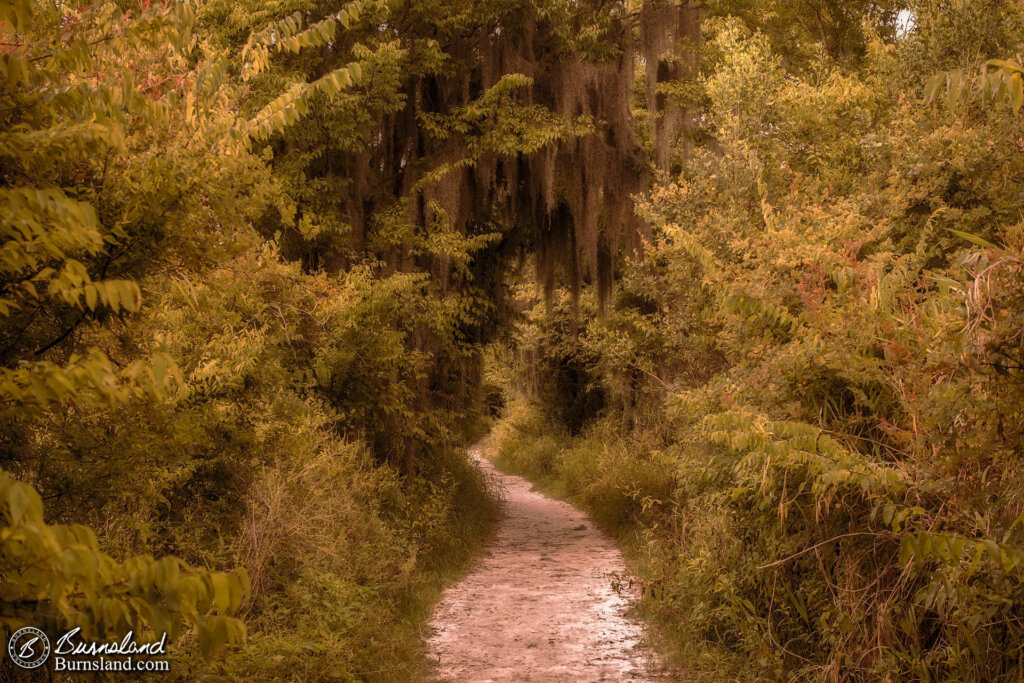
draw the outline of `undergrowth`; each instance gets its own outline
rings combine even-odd
[[[538,405],[521,400],[510,402],[490,436],[494,461],[503,470],[530,478],[541,491],[570,501],[587,511],[596,523],[614,536],[624,552],[638,599],[636,606],[637,614],[650,625],[651,643],[668,671],[684,680],[747,680],[754,674],[743,652],[724,646],[717,646],[700,635],[707,627],[699,613],[691,614],[676,596],[694,587],[686,585],[686,576],[666,577],[667,563],[685,534],[693,534],[692,543],[727,541],[723,512],[691,515],[693,522],[700,516],[700,526],[691,523],[684,530],[668,511],[679,511],[674,501],[678,482],[674,469],[660,453],[645,452],[642,445],[625,438],[612,420],[594,421],[582,434],[574,435],[556,420],[551,419]]]
[[[270,473],[256,489],[244,537],[250,559],[249,566],[263,567],[254,577],[256,595],[250,608],[249,637],[244,647],[203,672],[190,673],[187,677],[307,681],[417,681],[432,673],[423,649],[423,631],[443,587],[460,577],[494,519],[496,508],[478,471],[457,451],[437,461],[432,472],[423,472],[413,483],[404,483],[391,467],[368,466],[356,447],[348,445],[340,452]]]

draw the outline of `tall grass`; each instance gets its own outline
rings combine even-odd
[[[339,681],[414,682],[429,677],[432,669],[423,649],[423,632],[442,588],[459,577],[496,517],[497,507],[478,469],[469,464],[463,451],[445,452],[413,478],[402,476],[394,468],[373,462],[361,445],[329,439],[309,458],[290,458],[266,469],[251,489],[240,536],[244,564],[251,570],[253,589],[247,616],[249,636],[244,647],[198,671],[182,661],[177,669],[183,679],[226,680]]]
[[[699,588],[687,570],[677,564],[683,545],[689,546],[691,558],[710,552],[726,553],[743,551],[733,535],[725,508],[685,509],[680,499],[682,489],[678,463],[668,455],[648,446],[622,430],[619,421],[607,418],[594,421],[579,436],[572,436],[564,426],[549,417],[537,404],[514,399],[492,431],[491,442],[495,462],[501,468],[527,477],[548,493],[567,499],[585,509],[598,524],[614,535],[624,550],[638,595],[637,612],[650,623],[654,644],[675,675],[696,680],[735,680],[753,675],[745,654],[721,644],[730,638],[707,638],[706,630],[716,628],[702,612],[692,610],[700,601]]]

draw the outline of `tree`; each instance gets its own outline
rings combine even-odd
[[[0,151],[0,212],[3,216],[0,256],[0,418],[4,423],[3,458],[19,466],[20,445],[42,413],[62,407],[117,406],[139,396],[161,396],[182,382],[174,361],[161,353],[120,368],[99,347],[75,351],[67,341],[86,324],[138,311],[142,294],[134,279],[110,275],[138,273],[160,243],[160,215],[140,216],[140,205],[168,191],[158,180],[140,178],[125,157],[140,154],[137,131],[147,129],[155,140],[170,133],[180,101],[169,93],[190,37],[191,14],[187,6],[147,8],[138,17],[107,3],[64,14],[23,1],[2,5],[3,36]],[[53,631],[80,626],[88,637],[103,638],[132,629],[176,634],[184,626],[196,627],[207,655],[245,635],[242,623],[234,617],[248,587],[244,570],[225,573],[193,569],[172,556],[157,560],[145,555],[120,563],[99,550],[96,536],[84,526],[47,525],[39,493],[0,470],[0,507],[5,522],[0,533],[0,609],[5,632],[27,623]],[[180,124],[200,136],[211,127],[211,118],[190,120],[186,111]],[[201,87],[178,91],[192,107],[204,106]],[[132,184],[130,197],[109,190],[110,175]],[[130,55],[149,62],[133,64]]]

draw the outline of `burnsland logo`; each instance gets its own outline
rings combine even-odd
[[[86,641],[81,638],[81,628],[75,628],[59,638],[52,649],[54,671],[96,672],[101,671],[146,672],[169,672],[169,661],[155,658],[166,656],[167,633],[163,634],[159,640],[147,643],[137,643],[131,630],[120,641],[104,642]],[[15,632],[8,642],[7,651],[13,662],[22,669],[34,669],[44,665],[51,653],[50,641],[44,632],[35,627],[25,627]]]
[[[24,669],[35,669],[45,663],[50,653],[50,643],[44,632],[34,627],[25,627],[15,632],[11,637],[8,643],[8,654],[16,665]]]

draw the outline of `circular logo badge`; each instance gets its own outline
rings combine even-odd
[[[50,653],[50,643],[45,633],[38,628],[26,627],[15,632],[10,638],[7,649],[12,661],[18,666],[24,669],[34,669],[44,664]]]

